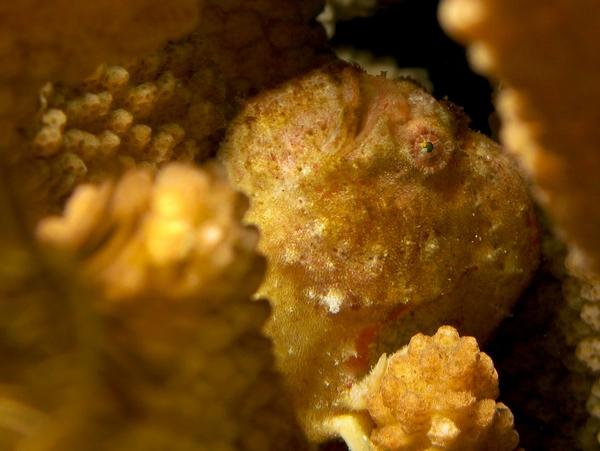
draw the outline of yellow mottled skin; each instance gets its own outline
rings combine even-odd
[[[497,324],[504,318],[538,263],[538,232],[526,187],[513,165],[493,141],[466,128],[464,116],[454,107],[436,100],[411,81],[392,81],[364,74],[357,69],[338,64],[312,73],[253,99],[230,128],[220,153],[233,182],[252,199],[248,219],[258,225],[263,233],[260,247],[270,261],[267,277],[258,294],[271,299],[275,310],[266,330],[274,340],[278,361],[310,439],[325,439],[322,419],[341,410],[336,400],[341,390],[366,373],[382,352],[394,351],[416,332],[434,332],[440,324],[453,324],[459,331],[484,341]]]

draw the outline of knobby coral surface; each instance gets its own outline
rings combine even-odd
[[[5,145],[10,142],[12,123],[22,121],[35,109],[37,98],[36,91],[47,81],[77,80],[98,63],[104,61],[119,62],[152,50],[170,38],[180,37],[192,28],[198,17],[199,0],[180,0],[165,2],[158,0],[134,0],[128,1],[102,0],[90,2],[73,2],[66,0],[24,0],[12,2],[7,1],[0,4],[0,63],[2,70],[0,77],[0,144]]]
[[[582,401],[581,390],[574,391],[579,401],[584,403],[590,418],[581,434],[581,440],[584,445],[583,449],[597,450],[600,442],[600,397],[598,377],[600,373],[600,310],[598,306],[600,299],[600,278],[588,272],[582,271],[571,259],[567,257],[566,267],[568,271],[563,281],[563,291],[566,304],[564,308],[566,318],[561,323],[564,333],[576,348],[576,356],[583,363],[585,368],[592,377],[592,383],[585,386],[590,392],[586,394],[587,400]],[[581,373],[581,369],[575,366],[574,371]]]
[[[508,312],[536,266],[538,255],[538,233],[526,187],[512,163],[490,139],[466,129],[464,116],[451,105],[440,103],[414,83],[369,76],[354,68],[341,65],[319,70],[253,99],[232,125],[220,152],[233,183],[250,196],[249,220],[257,224],[264,234],[260,246],[270,261],[269,271],[258,293],[271,299],[275,309],[266,330],[274,340],[278,360],[310,438],[321,439],[328,434],[322,430],[323,418],[336,412],[336,399],[343,387],[364,374],[383,352],[393,352],[418,331],[434,332],[440,324],[453,324],[462,331],[484,340]]]
[[[457,330],[449,326],[441,326],[433,336],[415,335],[408,345],[388,358],[384,355],[366,378],[351,389],[348,399],[349,406],[358,411],[367,411],[374,424],[370,434],[370,439],[375,450],[423,450],[437,449],[458,450],[499,450],[511,451],[516,448],[519,438],[513,427],[513,417],[508,407],[496,401],[499,394],[497,373],[489,356],[479,351],[477,341],[472,337],[459,337]]]
[[[326,49],[324,33],[313,20],[320,5],[319,1],[302,2],[291,0],[276,2],[262,0],[242,1],[205,0],[201,4],[201,19],[192,33],[131,65],[123,66],[102,66],[82,83],[61,83],[46,87],[42,94],[42,106],[32,145],[33,163],[40,167],[33,177],[43,182],[48,199],[42,201],[44,205],[59,206],[78,183],[103,180],[108,176],[136,166],[154,169],[169,161],[200,161],[213,154],[225,127],[245,97],[295,75],[331,57]]]
[[[270,310],[265,302],[250,302],[249,297],[260,281],[264,270],[264,260],[255,253],[257,231],[240,223],[246,205],[243,197],[231,189],[220,172],[214,169],[200,170],[172,163],[153,177],[145,170],[127,172],[118,182],[97,186],[81,185],[68,202],[64,216],[47,218],[39,224],[38,234],[43,242],[68,254],[79,263],[84,280],[97,289],[98,299],[82,299],[103,324],[103,335],[94,338],[106,353],[91,376],[104,390],[107,400],[91,399],[95,403],[106,404],[103,418],[110,423],[107,431],[84,424],[54,449],[78,449],[83,440],[92,440],[96,449],[257,450],[304,449],[303,438],[274,371],[270,343],[259,332]],[[60,374],[66,371],[57,361],[53,372]]]
[[[3,2],[0,6],[0,62],[3,68],[0,78],[0,151],[3,163],[7,168],[4,174],[17,188],[8,190],[18,204],[28,204],[21,211],[25,221],[24,226],[29,228],[42,212],[56,207],[56,201],[50,206],[49,199],[56,198],[52,194],[56,189],[52,185],[72,187],[81,172],[80,162],[69,154],[53,165],[40,164],[31,158],[31,127],[35,122],[33,114],[39,106],[40,90],[46,83],[69,80],[74,83],[103,61],[118,63],[152,50],[171,38],[180,37],[190,30],[197,20],[201,2],[197,0],[178,0],[168,3],[152,0],[82,2],[25,0],[17,2]],[[46,140],[52,142],[58,130],[66,124],[66,119],[55,113],[43,117],[41,121],[47,126]],[[102,141],[114,145],[114,136]]]
[[[248,302],[265,269],[255,251],[256,233],[240,224],[244,204],[215,169],[200,171],[178,165],[159,168],[173,160],[200,161],[212,154],[243,99],[328,60],[322,33],[311,25],[321,1],[222,0],[158,2],[146,0],[71,3],[27,1],[0,6],[7,25],[0,33],[1,55],[7,69],[0,77],[0,252],[0,350],[6,363],[0,382],[0,448],[40,450],[226,450],[302,449],[305,445],[275,374],[268,341],[259,332],[269,312],[265,302]],[[266,229],[263,247],[275,263],[260,293],[272,295],[277,310],[268,328],[310,437],[318,441],[332,433],[327,420],[349,411],[340,396],[374,364],[382,351],[393,352],[418,330],[433,333],[439,324],[448,322],[483,339],[506,314],[537,260],[537,231],[522,181],[494,143],[466,129],[462,114],[447,104],[438,103],[411,82],[368,77],[355,69],[337,68],[315,73],[255,99],[237,120],[225,148],[247,152],[256,160],[232,157],[248,173],[253,197],[252,218]],[[444,329],[437,343],[424,345],[419,363],[406,350],[377,366],[370,378],[374,394],[364,404],[377,425],[371,438],[381,448],[398,446],[400,439],[437,446],[510,449],[516,443],[510,413],[495,402],[495,373],[473,344]],[[591,293],[595,278],[575,269],[583,295],[581,315],[588,331],[598,323]],[[167,38],[185,34],[200,10],[202,19],[194,33],[144,58],[114,66]],[[58,212],[69,197],[64,215],[45,219],[37,234],[50,248],[47,255],[28,234],[29,221],[46,211]],[[454,359],[470,367],[454,379],[420,381]],[[21,153],[26,135],[33,139],[18,173],[10,174],[4,160]],[[13,182],[34,172],[31,182],[42,199],[23,196]],[[597,343],[590,337],[578,352],[591,367],[597,366]],[[404,391],[397,378],[420,389],[421,402],[394,396]],[[433,405],[429,390],[440,389],[444,413],[422,413]],[[450,403],[459,398],[449,380],[474,396],[474,404]],[[37,120],[30,119],[39,86],[45,81]],[[78,76],[102,60],[107,61],[82,82]],[[588,405],[591,412],[598,412],[596,386]],[[410,419],[399,406],[414,409],[419,415]],[[484,381],[480,391],[466,381]]]
[[[253,250],[256,233],[240,225],[244,202],[217,176],[171,166],[155,191],[150,173],[131,173],[115,186],[107,180],[99,187],[81,186],[65,219],[51,218],[39,227],[40,238],[46,236],[53,247],[47,256],[29,234],[27,214],[33,204],[17,190],[14,156],[23,157],[24,118],[30,113],[41,81],[70,79],[105,58],[122,57],[129,44],[162,41],[173,17],[167,9],[192,5],[175,28],[179,36],[196,17],[196,3],[165,2],[154,17],[152,8],[145,9],[145,20],[130,16],[138,23],[159,19],[165,27],[141,33],[137,42],[127,26],[128,7],[142,8],[142,2],[112,4],[110,13],[106,2],[59,9],[58,2],[39,4],[22,2],[10,7],[8,34],[15,41],[1,41],[11,61],[8,79],[2,79],[2,123],[10,133],[2,135],[0,200],[1,264],[0,279],[2,319],[0,345],[4,363],[1,382],[0,447],[4,449],[52,450],[85,449],[227,450],[304,449],[304,441],[274,373],[269,341],[259,331],[269,311],[266,303],[250,303],[248,298],[260,279],[265,266]],[[88,49],[77,36],[90,35],[84,19],[90,11],[95,23],[110,31],[98,9],[125,28],[105,42],[98,35],[89,41],[96,46]],[[69,122],[56,110],[41,118],[51,135]],[[52,182],[72,178],[72,172],[58,170]],[[119,83],[122,72],[118,67],[116,77],[101,75],[102,81]],[[110,262],[123,271],[123,280],[110,270]],[[61,32],[54,33],[60,14],[65,14]],[[20,30],[16,17],[32,15]],[[141,220],[152,207],[151,221]],[[179,249],[165,248],[166,241]],[[178,199],[180,210],[172,211]],[[38,43],[49,51],[34,48]],[[26,165],[18,166],[22,176]],[[144,236],[150,229],[155,236]],[[83,48],[82,60],[76,57]]]

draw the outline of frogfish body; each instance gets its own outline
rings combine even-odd
[[[336,65],[315,71],[252,99],[232,125],[219,154],[234,185],[250,197],[251,205],[248,217],[262,232],[260,248],[270,261],[267,277],[257,295],[270,298],[274,311],[265,331],[274,339],[277,360],[309,438],[318,441],[328,437],[322,426],[324,418],[342,412],[341,394],[368,371],[382,352],[394,352],[418,332],[433,334],[442,323],[452,325],[462,333],[484,341],[506,315],[535,270],[539,257],[538,229],[525,182],[514,165],[494,141],[467,128],[467,119],[458,107],[435,99],[411,80],[391,80],[367,75],[355,67]]]

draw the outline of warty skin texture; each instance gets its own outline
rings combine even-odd
[[[411,81],[389,81],[382,77],[371,77],[352,67],[334,66],[312,73],[252,100],[232,125],[220,152],[232,182],[251,198],[248,220],[257,224],[263,233],[260,248],[269,260],[268,276],[257,294],[271,298],[275,311],[265,330],[274,340],[277,357],[309,438],[322,441],[328,434],[322,427],[323,419],[344,410],[335,401],[341,390],[366,373],[382,352],[394,351],[418,331],[433,333],[440,324],[451,324],[461,332],[483,341],[505,316],[530,277],[538,262],[538,230],[525,184],[511,162],[491,140],[467,129],[464,116],[454,107],[437,101]]]

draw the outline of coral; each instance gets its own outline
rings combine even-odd
[[[566,304],[562,292],[562,279],[564,275],[564,246],[549,232],[547,223],[543,228],[542,249],[542,264],[534,279],[513,310],[511,316],[495,331],[493,342],[486,347],[486,352],[493,358],[496,368],[501,376],[501,389],[503,401],[510,406],[514,414],[516,427],[520,436],[520,445],[525,449],[563,450],[570,449],[591,449],[580,444],[579,435],[588,415],[585,410],[585,403],[592,380],[586,373],[584,366],[573,356],[576,343],[573,327],[579,313]],[[541,224],[545,223],[543,213]]]
[[[519,158],[535,183],[537,198],[552,217],[554,224],[569,245],[568,267],[572,276],[563,283],[572,320],[563,322],[568,339],[577,344],[577,355],[596,375],[600,368],[598,361],[598,310],[596,306],[600,271],[600,211],[597,200],[600,196],[600,153],[594,144],[600,139],[598,124],[600,117],[595,105],[600,101],[600,87],[595,81],[600,73],[600,59],[596,45],[600,37],[600,5],[594,1],[567,2],[562,0],[522,2],[489,0],[445,0],[440,11],[442,22],[456,38],[468,44],[472,63],[480,71],[501,81],[504,87],[499,95],[498,107],[502,123],[501,138]],[[593,390],[587,407],[593,417],[600,417],[594,407],[596,396]],[[598,434],[600,424],[597,419],[584,433]],[[596,449],[599,444],[587,439],[584,449]],[[561,94],[568,85],[568,95]]]
[[[525,185],[512,163],[494,142],[466,128],[463,114],[451,105],[438,102],[414,83],[369,76],[355,68],[342,65],[319,70],[251,100],[231,127],[218,156],[226,165],[232,182],[252,199],[248,217],[264,234],[259,247],[271,261],[265,282],[257,292],[273,301],[274,313],[265,330],[274,340],[277,357],[310,439],[321,440],[328,433],[320,428],[324,418],[336,413],[335,401],[344,386],[364,374],[381,353],[394,351],[417,332],[434,332],[440,324],[451,324],[483,341],[505,316],[521,291],[526,286],[538,260],[538,231]]]
[[[563,329],[576,347],[576,356],[585,366],[595,380],[589,391],[586,406],[588,412],[591,417],[586,428],[582,432],[583,437],[592,436],[584,442],[589,444],[583,448],[589,450],[597,449],[600,442],[600,396],[598,375],[600,374],[600,319],[598,305],[600,298],[600,278],[588,272],[582,271],[571,258],[567,258],[566,264],[568,275],[563,282],[563,291],[572,317],[562,323]]]
[[[0,62],[3,68],[0,78],[0,151],[4,165],[8,168],[5,174],[18,188],[9,190],[16,203],[29,205],[22,212],[25,227],[30,228],[43,212],[57,208],[57,202],[50,203],[56,189],[62,193],[83,178],[87,168],[74,152],[62,154],[49,164],[32,159],[28,148],[34,114],[40,99],[39,90],[48,91],[47,81],[80,80],[81,76],[103,61],[120,62],[155,48],[170,38],[182,36],[196,23],[200,0],[178,0],[170,2],[147,0],[81,2],[25,0],[14,2],[4,2],[0,7]],[[67,117],[59,112],[53,111],[41,118],[44,130],[37,140],[37,145],[55,145],[67,123]],[[113,135],[102,135],[101,140],[103,147],[114,148],[117,137]]]
[[[600,184],[597,175],[600,171],[600,153],[594,144],[600,140],[600,132],[597,126],[600,118],[596,105],[600,100],[600,86],[596,81],[600,73],[600,57],[596,45],[600,37],[600,3],[588,0],[573,2],[562,0],[520,2],[515,0],[446,0],[441,4],[440,19],[451,34],[468,45],[472,63],[478,70],[501,81],[505,87],[498,98],[502,127],[501,137],[510,149],[516,153],[536,184],[538,198],[570,245],[573,256],[584,271],[600,272],[600,209],[596,200],[600,197]],[[569,90],[568,95],[560,95],[566,86]]]
[[[257,450],[303,449],[304,442],[274,373],[269,341],[258,332],[269,312],[266,302],[250,303],[248,298],[260,279],[265,266],[253,250],[256,233],[239,225],[244,203],[218,177],[175,166],[160,174],[155,192],[149,172],[129,173],[117,186],[106,180],[115,176],[111,167],[95,179],[105,179],[101,187],[82,186],[72,202],[66,219],[52,218],[40,224],[40,236],[49,233],[53,245],[48,258],[28,235],[26,206],[33,200],[24,198],[6,174],[25,175],[31,160],[16,168],[4,146],[10,139],[3,140],[0,195],[2,265],[0,269],[2,322],[0,344],[3,360],[0,448],[40,450],[89,449]],[[87,168],[77,152],[61,152],[63,131],[70,146],[88,157],[95,152],[114,153],[119,146],[119,132],[135,129],[131,110],[110,111],[110,127],[95,141],[86,130],[68,128],[72,122],[98,119],[111,104],[109,89],[122,87],[123,73],[129,80],[145,76],[148,59],[135,66],[139,71],[104,65],[85,83],[60,83],[42,89],[41,132],[35,138],[32,148],[41,153],[32,163],[55,157],[33,177],[41,190],[50,190],[47,181],[69,186],[60,192],[63,197],[86,175]],[[9,59],[16,78],[2,79],[2,124],[12,131],[31,113],[38,83],[47,79],[68,80],[105,57],[124,56],[121,51],[108,55],[108,43],[92,38],[97,48],[86,48],[78,37],[91,30],[75,8],[61,8],[50,2],[47,9],[40,8],[51,26],[64,12],[64,35],[30,20],[35,37],[49,30],[39,41],[52,50],[30,49],[20,37],[18,50],[41,61]],[[163,8],[135,23],[158,19],[166,26],[139,35],[148,42],[162,40],[170,26],[168,8],[177,8],[185,3],[163,2]],[[159,128],[159,150],[168,147],[169,138],[181,137],[181,127],[169,123]],[[132,104],[146,106],[148,87],[133,83]],[[73,103],[65,110],[48,106],[57,90]],[[114,42],[124,51],[129,42],[126,22],[119,22],[122,28]],[[83,88],[94,82],[107,84],[106,89],[86,95]],[[185,13],[177,34],[195,19],[195,8]],[[131,139],[143,140],[150,128],[141,123]],[[70,48],[83,50],[86,65],[68,53]],[[155,239],[159,235],[178,249],[174,251]],[[81,11],[92,11],[102,3],[81,5]],[[145,208],[152,209],[152,219],[144,223]],[[24,12],[33,12],[35,5],[21,3]],[[71,19],[76,25],[76,35],[68,34]],[[99,13],[93,19],[109,30]],[[134,2],[118,5],[123,14]],[[183,210],[173,212],[173,197]],[[67,98],[80,89],[80,97]],[[200,110],[200,119],[211,117]],[[189,183],[182,187],[173,178]],[[10,31],[16,37],[24,29]],[[143,230],[134,226],[143,222]]]
[[[125,2],[117,0],[102,0],[90,2],[73,2],[66,0],[21,0],[12,2],[3,2],[0,6],[0,64],[3,68],[0,77],[0,144],[6,145],[9,141],[8,136],[15,122],[20,123],[35,110],[36,92],[45,82],[55,80],[77,80],[101,61],[119,62],[152,50],[170,38],[182,36],[193,26],[198,16],[199,0],[179,0],[167,2],[160,0],[132,0]]]
[[[144,293],[153,293],[162,297],[175,299],[192,295],[218,299],[232,295],[232,291],[249,296],[260,280],[264,261],[253,251],[259,236],[254,229],[241,226],[241,217],[246,207],[246,200],[230,188],[216,168],[202,172],[172,163],[159,172],[154,182],[149,171],[130,171],[115,185],[107,182],[98,186],[80,185],[69,200],[63,216],[45,218],[38,225],[38,236],[41,241],[74,252],[84,263],[89,276],[100,283],[107,297],[113,299],[132,298]],[[224,277],[234,277],[242,286],[233,288]],[[250,287],[248,292],[243,291],[244,286]]]
[[[377,76],[385,73],[386,78],[391,79],[409,78],[417,82],[429,92],[433,92],[433,86],[428,77],[427,70],[422,68],[399,68],[393,57],[377,57],[366,51],[346,47],[336,48],[336,56],[342,60],[359,66],[369,74]]]
[[[236,111],[241,100],[258,90],[271,86],[331,57],[325,46],[323,31],[310,23],[319,7],[319,1],[307,2],[288,0],[283,2],[206,0],[196,30],[184,39],[169,44],[163,49],[129,66],[102,66],[82,83],[64,83],[46,87],[42,94],[42,106],[39,123],[33,139],[33,156],[41,167],[50,199],[43,203],[59,207],[78,183],[101,181],[111,174],[117,174],[136,166],[156,169],[168,161],[201,161],[214,153],[226,125]],[[62,176],[65,165],[78,168],[69,179]],[[269,72],[263,67],[273,67]]]
[[[318,17],[319,22],[323,25],[326,30],[329,37],[332,37],[335,33],[336,22],[351,19],[357,17],[364,17],[369,15],[373,12],[377,5],[377,0],[326,0],[325,8]]]
[[[274,371],[270,343],[259,331],[270,311],[266,302],[250,302],[249,297],[260,282],[264,269],[263,259],[255,253],[257,231],[240,223],[246,205],[241,195],[233,192],[218,169],[200,170],[172,163],[160,171],[154,179],[146,170],[129,171],[116,183],[80,186],[69,201],[64,216],[47,218],[40,223],[37,234],[55,252],[62,250],[78,262],[83,279],[96,289],[97,297],[87,301],[92,312],[100,318],[103,328],[98,345],[108,352],[91,378],[108,392],[104,414],[113,430],[87,431],[97,442],[98,449],[124,450],[137,449],[277,450],[304,449],[304,442]],[[76,444],[86,436],[85,428],[76,436],[55,449],[78,449]],[[53,371],[59,374],[67,369],[57,366]]]
[[[508,407],[496,401],[499,394],[497,373],[489,356],[479,351],[476,340],[472,337],[460,337],[456,329],[444,325],[431,337],[419,334],[413,337],[408,345],[388,358],[384,355],[368,376],[351,390],[349,397],[350,406],[357,410],[367,410],[374,423],[370,436],[374,450],[418,450],[441,449],[468,451],[473,450],[515,450],[519,440],[517,432],[513,429],[513,417]]]
[[[260,333],[270,312],[266,300],[249,301],[264,274],[264,259],[256,253],[257,231],[241,224],[246,201],[232,190],[216,167],[197,170],[171,161],[198,163],[214,156],[230,121],[251,95],[271,89],[249,103],[232,127],[222,153],[238,183],[252,195],[251,219],[264,229],[263,249],[273,261],[259,295],[272,295],[276,313],[266,326],[307,432],[317,442],[339,431],[350,445],[395,448],[406,438],[416,447],[508,449],[517,443],[510,412],[498,402],[496,372],[472,339],[460,339],[454,329],[443,328],[431,339],[418,334],[408,347],[388,359],[384,357],[363,383],[359,382],[382,352],[393,352],[418,331],[430,333],[447,323],[483,341],[506,315],[537,263],[538,231],[523,181],[495,144],[466,128],[466,119],[455,106],[435,100],[410,81],[389,81],[340,64],[279,85],[331,59],[323,33],[313,21],[324,0],[144,0],[80,2],[24,0],[0,5],[0,256],[0,355],[4,363],[0,383],[0,449],[47,450],[295,450],[307,447],[274,369],[270,340]],[[597,117],[590,106],[598,96],[595,3],[552,0],[524,5],[513,0],[447,0],[443,18],[489,40],[473,52],[474,60],[509,84],[500,98],[507,143],[521,152],[544,201],[571,242],[570,276],[562,274],[566,301],[549,333],[562,326],[568,344],[597,377],[600,366],[598,291],[599,255],[598,216],[585,199],[598,197],[598,157],[588,146],[597,140]],[[544,415],[536,390],[559,405],[567,396],[567,385],[575,389],[572,401],[588,397],[589,420],[580,440],[584,449],[596,449],[600,418],[600,390],[576,359],[557,348],[548,360],[540,355],[535,339],[516,351],[536,355],[523,361],[542,373],[564,364],[571,372],[564,384],[551,374],[537,374],[521,406]],[[395,0],[330,0],[338,8],[333,23],[359,4],[358,15]],[[65,214],[45,217],[32,238],[29,227],[44,215],[61,211]],[[579,420],[584,402],[563,413]],[[165,39],[178,39],[151,54]],[[585,152],[574,157],[567,144]],[[494,27],[488,12],[505,27]],[[562,427],[571,434],[571,418]],[[543,344],[555,346],[554,334]],[[374,428],[370,439],[361,432]]]

